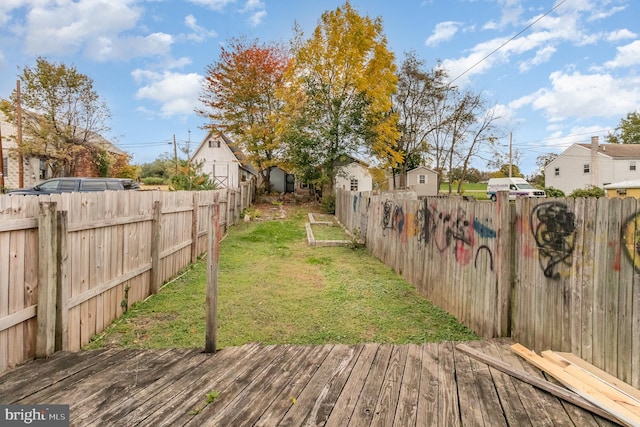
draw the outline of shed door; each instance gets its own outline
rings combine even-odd
[[[293,193],[295,189],[295,179],[294,174],[286,174],[286,181],[285,192],[288,193]]]

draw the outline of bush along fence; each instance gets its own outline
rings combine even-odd
[[[251,204],[253,189],[247,184],[236,190],[228,189],[198,192],[171,192],[149,191],[79,193],[45,196],[0,196],[0,373],[10,367],[38,357],[45,357],[58,350],[75,351],[126,311],[131,304],[157,292],[164,283],[207,251],[207,237],[213,206],[218,205],[220,216],[219,235],[239,221],[242,211]]]
[[[459,197],[416,199],[415,193],[355,193],[338,190],[336,204],[336,216],[345,227],[365,238],[368,250],[407,279],[421,294],[452,314],[482,337],[509,337],[536,351],[551,350],[571,352],[628,383],[640,388],[640,205],[637,199],[520,199],[510,204],[505,192],[496,203],[466,201]]]

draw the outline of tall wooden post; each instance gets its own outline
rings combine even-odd
[[[191,263],[195,263],[197,261],[198,251],[198,226],[199,218],[198,220],[199,212],[199,192],[195,191],[193,194],[192,204],[193,208],[192,214],[191,235],[192,242],[191,245]]]
[[[4,164],[3,149],[2,140],[1,125],[0,127],[0,193],[3,193],[5,188]]]
[[[207,273],[206,302],[206,326],[205,349],[205,353],[215,353],[217,342],[217,310],[218,288],[218,277],[219,255],[220,245],[219,240],[220,207],[218,193],[216,193],[214,197],[213,205],[210,206],[210,219],[208,227]]]
[[[162,214],[161,209],[162,205],[160,201],[154,201],[153,206],[152,244],[151,250],[152,260],[150,284],[150,294],[157,294],[160,288],[160,254],[161,250],[160,246],[162,229],[161,228],[161,222]]]
[[[55,351],[70,351],[68,327],[69,329],[68,314],[68,299],[70,295],[70,281],[69,268],[68,243],[67,239],[68,235],[68,211],[59,211],[57,214],[57,252],[58,270],[56,300],[56,324]]]
[[[55,352],[56,312],[57,263],[57,245],[56,212],[57,206],[55,202],[40,202],[39,207],[39,222],[38,226],[39,248],[38,290],[37,321],[36,358],[47,357]]]
[[[16,143],[18,150],[18,187],[23,189],[24,185],[24,169],[22,147],[22,118],[21,97],[21,93],[20,80],[17,80],[16,91],[17,124],[17,135]]]

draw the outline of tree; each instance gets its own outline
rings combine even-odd
[[[402,158],[394,168],[398,172],[400,188],[405,188],[407,172],[411,167],[420,166],[409,164],[416,159],[422,160],[428,150],[427,136],[435,130],[436,124],[429,115],[429,103],[441,101],[447,89],[445,79],[447,74],[440,68],[428,71],[423,70],[424,63],[416,57],[414,52],[409,52],[406,56],[399,70],[398,90],[393,97],[393,110],[398,116],[398,128],[400,135],[395,144],[395,151],[402,154]]]
[[[536,159],[536,165],[538,168],[538,172],[531,177],[528,178],[528,181],[533,184],[537,185],[541,187],[545,187],[545,169],[548,164],[558,157],[558,154],[550,152],[538,155]]]
[[[275,44],[261,44],[257,40],[249,41],[244,38],[230,40],[228,48],[223,47],[218,61],[207,67],[207,74],[200,100],[205,108],[197,112],[212,121],[207,127],[232,134],[237,143],[243,148],[249,159],[262,175],[265,191],[269,193],[270,167],[278,164],[281,159],[281,143],[275,127],[283,120],[284,102],[276,95],[284,83],[284,75],[290,63],[289,52],[282,46]]]
[[[382,22],[380,18],[372,19],[360,16],[347,1],[343,6],[323,14],[311,37],[306,41],[302,32],[296,27],[296,36],[292,44],[293,64],[287,75],[288,83],[282,94],[287,103],[288,119],[281,128],[283,137],[287,141],[290,162],[296,172],[305,179],[311,179],[334,188],[336,168],[343,159],[370,154],[386,162],[393,163],[401,160],[401,154],[394,149],[393,144],[398,138],[395,115],[391,113],[391,95],[395,90],[397,81],[393,55],[387,48],[387,43],[382,31]]]
[[[628,113],[625,119],[621,119],[620,123],[613,133],[608,133],[607,139],[609,143],[622,144],[640,144],[640,112],[636,111],[631,113]]]
[[[502,178],[509,177],[509,164],[503,164],[499,169],[499,170],[490,174],[490,178]],[[514,164],[515,165],[511,165],[511,177],[524,177],[520,170],[518,166]]]
[[[202,166],[204,162],[198,163],[194,163],[188,160],[179,160],[178,165],[177,172],[171,176],[170,181],[175,190],[186,190],[191,191],[208,190],[212,190],[216,188],[215,183],[212,182],[210,176],[201,172]]]
[[[24,109],[22,122],[24,138],[21,145],[22,154],[40,157],[51,170],[54,176],[73,175],[76,165],[80,158],[88,152],[92,158],[104,150],[97,142],[102,141],[99,135],[108,131],[107,121],[110,117],[109,109],[94,89],[92,79],[81,73],[73,66],[52,63],[43,58],[38,57],[34,68],[24,67],[20,76],[21,86],[21,104]],[[10,120],[14,121],[17,107],[17,95],[15,91],[11,96],[11,103],[3,103],[3,110]]]

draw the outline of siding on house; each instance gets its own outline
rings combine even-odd
[[[633,181],[626,181],[609,184],[604,186],[607,198],[611,198],[616,197],[625,198],[629,197],[634,198],[640,198],[640,179]]]
[[[246,157],[228,138],[221,134],[216,134],[210,131],[193,154],[192,159],[195,163],[202,163],[201,172],[209,175],[211,179],[219,189],[224,188],[239,188],[241,183],[255,178],[255,173],[252,169],[246,162]]]
[[[424,166],[420,166],[408,171],[407,172],[407,189],[416,192],[417,196],[436,196],[438,192],[437,172]],[[399,174],[394,174],[393,178],[389,178],[389,189],[392,190],[399,186]],[[424,182],[420,183],[420,176],[424,176]]]
[[[565,194],[569,194],[575,190],[594,186],[602,188],[607,184],[623,181],[640,179],[640,146],[613,144],[600,144],[596,139],[590,144],[573,144],[545,167],[545,186],[562,190]],[[584,169],[588,165],[588,172]]]
[[[372,191],[373,187],[373,180],[366,166],[354,161],[346,165],[339,167],[337,170],[335,182],[335,189],[339,188],[348,191]]]
[[[14,189],[19,188],[19,160],[16,141],[17,129],[13,124],[5,121],[5,116],[0,112],[0,130],[2,137],[3,156],[5,163],[5,174],[5,187],[8,189]],[[53,177],[51,171],[46,168],[44,161],[37,157],[28,156],[23,158],[23,179],[24,187],[32,187],[40,183],[45,180]],[[98,173],[93,159],[89,151],[85,151],[76,158],[76,163],[74,176],[81,177],[97,177]],[[128,158],[127,154],[101,136],[93,133],[90,142],[109,152],[110,156]]]

